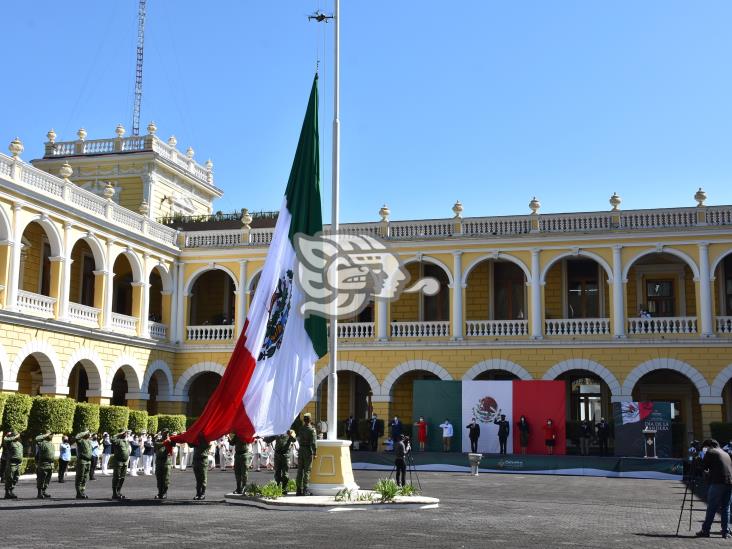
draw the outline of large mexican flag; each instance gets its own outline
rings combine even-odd
[[[313,84],[294,160],[274,233],[255,295],[252,301],[242,333],[237,342],[223,377],[199,419],[177,440],[194,443],[203,438],[209,442],[231,431],[248,440],[256,434],[263,436],[285,432],[302,409],[314,395],[314,365],[328,350],[325,318],[314,316],[304,318],[299,310],[305,296],[294,281],[297,266],[293,240],[296,234],[313,235],[322,230],[322,223],[319,175],[318,97],[316,74]]]

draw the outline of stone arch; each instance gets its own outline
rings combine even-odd
[[[698,391],[701,404],[712,403],[707,401],[711,396],[711,388],[702,374],[693,367],[686,363],[673,358],[664,357],[649,360],[636,367],[626,377],[623,383],[622,390],[622,395],[630,397],[637,382],[646,374],[653,371],[663,369],[673,370],[682,374],[688,378],[696,387]]]
[[[732,254],[732,249],[728,250],[721,254],[713,260],[710,266],[710,277],[712,281],[715,276],[716,269],[725,258]]]
[[[96,351],[87,347],[82,347],[72,354],[65,367],[62,371],[62,375],[58,385],[67,386],[69,382],[69,377],[75,365],[80,362],[82,363],[86,372],[89,383],[89,389],[95,391],[100,391],[105,386],[103,362],[101,358]]]
[[[128,384],[128,394],[141,392],[141,369],[138,362],[135,358],[128,355],[123,355],[117,359],[109,369],[105,389],[112,390],[112,383],[118,370],[122,369]]]
[[[213,372],[223,376],[225,371],[225,366],[215,362],[209,361],[204,361],[196,364],[187,369],[180,377],[175,386],[174,395],[181,396],[187,396],[188,391],[193,380],[200,374],[206,372]]]
[[[163,292],[172,292],[173,286],[173,282],[172,275],[169,268],[162,262],[158,262],[150,267],[146,275],[146,282],[149,282],[149,279],[153,271],[157,270],[162,282]]]
[[[159,393],[157,397],[161,399],[163,398],[172,396],[174,388],[173,375],[169,366],[164,360],[156,360],[147,366],[141,387],[141,392],[148,393],[149,383],[155,373],[161,371],[165,380],[165,387],[158,386]]]
[[[557,363],[543,375],[543,380],[554,380],[562,374],[572,370],[584,370],[591,371],[603,380],[607,385],[610,391],[611,397],[621,393],[621,387],[619,382],[612,372],[602,365],[594,361],[583,358],[574,358]]]
[[[601,256],[593,252],[581,249],[579,249],[562,253],[555,257],[542,269],[540,277],[540,283],[543,284],[546,282],[546,276],[550,269],[559,261],[563,259],[570,258],[583,257],[594,260],[596,262],[603,268],[607,275],[607,283],[613,283],[613,272],[611,267],[607,261]]]
[[[405,266],[411,263],[418,262],[430,263],[439,267],[444,271],[448,279],[449,286],[453,288],[454,280],[453,274],[451,270],[446,264],[439,260],[435,258],[425,255],[419,255],[415,257],[404,261]]]
[[[10,219],[6,210],[4,207],[0,206],[0,241],[10,241],[12,236],[12,232]]]
[[[387,396],[390,394],[393,385],[402,375],[410,371],[421,370],[430,372],[436,375],[442,380],[453,380],[451,374],[443,367],[433,362],[420,359],[407,361],[394,368],[386,377],[382,385],[382,395]]]
[[[722,394],[725,386],[730,379],[732,379],[732,363],[723,369],[715,378],[710,388],[710,396],[713,398],[722,398]]]
[[[656,247],[645,250],[635,255],[623,268],[623,281],[627,280],[628,273],[635,263],[640,259],[645,256],[657,253],[663,253],[675,256],[683,260],[690,268],[696,281],[700,276],[698,267],[696,263],[688,254],[670,247],[662,246],[664,247]],[[713,271],[710,270],[711,276],[713,276]]]
[[[206,272],[213,270],[221,270],[228,274],[234,284],[234,290],[238,292],[239,286],[239,282],[237,277],[231,270],[224,266],[215,263],[211,263],[200,268],[195,271],[186,282],[184,286],[184,295],[189,296],[196,281],[200,276]]]
[[[34,222],[38,223],[43,229],[48,239],[51,250],[51,255],[55,257],[59,257],[63,255],[64,250],[61,236],[56,226],[49,218],[46,214],[40,214],[27,220],[19,229],[19,235],[22,235],[28,226],[29,225]]]
[[[515,375],[522,380],[532,380],[533,376],[525,369],[521,366],[515,363],[505,359],[492,359],[479,362],[473,366],[461,377],[465,381],[474,380],[480,373],[491,370],[500,370],[509,372]]]
[[[110,269],[113,269],[117,259],[120,255],[124,255],[127,259],[129,261],[133,276],[133,283],[147,282],[144,277],[142,263],[139,257],[130,248],[126,248],[109,258],[109,263]]]
[[[256,280],[258,282],[260,276],[264,268],[260,268],[252,274],[247,283],[247,289],[246,287],[247,292],[251,293],[253,290],[253,286]]]
[[[373,373],[366,367],[358,362],[350,361],[339,361],[337,367],[338,371],[350,371],[360,375],[367,381],[374,396],[382,394],[381,386]],[[322,382],[327,378],[330,368],[327,366],[322,368],[316,373],[314,387],[317,389]]]
[[[8,356],[4,346],[0,342],[0,390],[2,389],[4,384],[12,382],[13,378],[11,375],[11,364]]]
[[[84,241],[89,247],[92,253],[94,260],[96,271],[105,271],[107,268],[107,264],[104,246],[102,244],[100,240],[92,233],[87,233],[69,243],[68,253],[70,258],[75,245],[80,241]]]
[[[468,265],[463,274],[462,283],[464,287],[467,285],[468,278],[473,269],[477,267],[481,263],[486,260],[505,261],[511,262],[520,268],[523,272],[526,278],[526,283],[530,284],[532,277],[529,268],[519,259],[509,254],[501,253],[495,253],[480,256]]]
[[[61,363],[54,348],[46,341],[36,339],[29,342],[17,353],[10,369],[10,380],[17,381],[17,377],[23,361],[29,356],[34,356],[40,365],[43,376],[44,387],[53,387],[56,393],[63,393],[63,391],[59,391],[59,381],[62,377],[61,367]]]

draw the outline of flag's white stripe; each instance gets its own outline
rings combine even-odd
[[[293,280],[289,315],[281,346],[273,357],[258,362],[243,398],[243,404],[256,433],[264,436],[286,432],[298,412],[312,399],[314,392],[314,364],[318,359],[309,336],[305,330],[304,320],[299,310],[303,299],[302,291]],[[283,203],[270,249],[251,308],[246,347],[256,360],[260,351],[268,322],[270,300],[280,278],[289,269],[296,272],[296,256],[289,237],[291,215]]]

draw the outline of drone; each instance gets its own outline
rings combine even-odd
[[[308,16],[308,20],[314,20],[318,22],[326,22],[327,24],[328,20],[335,18],[331,15],[329,16],[320,11],[317,11],[313,14]]]

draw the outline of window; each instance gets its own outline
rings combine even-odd
[[[724,296],[724,314],[727,316],[732,316],[732,254],[724,259],[724,277],[723,282],[724,286],[723,290]]]
[[[525,280],[524,275],[520,268],[512,263],[502,262],[495,262],[493,274],[494,286],[494,320],[515,320],[524,318],[524,298]]]
[[[42,248],[42,264],[40,286],[40,294],[46,296],[50,296],[50,290],[51,266],[50,262],[51,252],[50,244],[44,240]]]
[[[602,410],[602,402],[601,387],[599,379],[586,377],[576,378],[571,380],[571,419],[578,420],[599,421],[600,417],[603,417]]]
[[[440,290],[435,296],[423,295],[423,308],[422,312],[424,321],[444,321],[449,320],[449,292],[447,276],[441,268],[435,265],[427,264],[423,264],[422,269],[423,276],[434,278],[440,283]]]
[[[84,253],[82,261],[82,271],[81,284],[80,301],[82,305],[88,306],[92,307],[94,305],[95,277],[94,273],[95,267],[94,257]]]
[[[598,269],[599,265],[591,260],[570,260],[566,262],[567,282],[567,313],[569,318],[598,318],[600,314],[600,297]]]
[[[675,316],[675,299],[674,284],[673,280],[646,280],[646,296],[648,304],[648,312],[655,317],[670,317]]]

